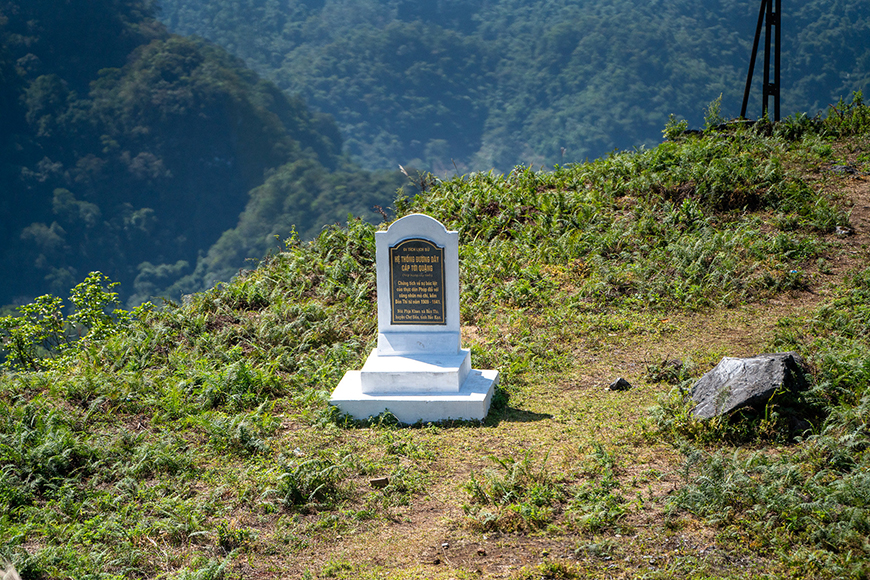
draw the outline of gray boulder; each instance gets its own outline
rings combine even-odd
[[[804,372],[805,364],[798,354],[792,352],[765,354],[750,358],[738,358],[724,357],[716,367],[701,377],[691,390],[690,395],[697,405],[692,412],[695,417],[705,419],[728,414],[738,409],[750,407],[760,411],[776,392],[796,392],[807,388],[807,383]]]

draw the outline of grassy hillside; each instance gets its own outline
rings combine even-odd
[[[415,180],[419,196],[396,200],[397,215],[424,211],[460,232],[463,336],[476,368],[498,368],[503,378],[486,422],[400,427],[386,415],[358,425],[339,417],[325,402],[345,370],[359,368],[376,339],[374,227],[360,220],[326,230],[311,244],[293,237],[256,269],[178,305],[111,312],[114,289],[96,273],[73,290],[69,315],[49,296],[2,320],[8,367],[0,377],[0,559],[11,560],[27,578],[742,578],[864,578],[870,573],[868,415],[870,396],[870,250],[870,110],[858,100],[834,108],[823,122],[798,119],[777,126],[727,127],[686,135],[672,121],[663,145],[545,172],[519,168],[501,177],[483,172],[443,181],[424,174]],[[691,420],[684,389],[725,355],[741,356],[786,349],[798,350],[813,368],[813,388],[798,400],[777,400],[757,414],[703,423]],[[621,375],[635,388],[618,394],[604,388]],[[369,479],[387,476],[390,484],[374,489]],[[837,226],[854,229],[853,236],[836,235]]]

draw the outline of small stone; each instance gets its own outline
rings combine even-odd
[[[842,175],[848,174],[853,175],[858,173],[857,169],[853,166],[849,165],[836,165],[831,168],[832,172]]]
[[[704,555],[711,552],[715,550],[715,545],[709,545],[702,548],[704,549],[699,550],[699,554]]]
[[[445,542],[441,544],[442,549],[448,549],[449,547],[449,543],[447,542]]]
[[[389,486],[389,477],[383,477],[381,478],[377,478],[370,480],[371,487],[380,489]]]
[[[481,547],[477,549],[477,554],[481,556],[486,556],[487,553],[485,549]]]
[[[842,237],[846,237],[854,234],[854,231],[848,228],[841,226],[836,226],[834,231],[835,235]]]
[[[613,391],[626,391],[632,389],[632,385],[625,379],[620,377],[608,387],[608,390]]]

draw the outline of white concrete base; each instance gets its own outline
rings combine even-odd
[[[432,331],[423,332],[379,332],[377,351],[380,355],[410,355],[426,353],[458,353],[460,349],[460,332]]]
[[[491,402],[494,389],[498,382],[499,374],[497,370],[479,370],[471,369],[458,392],[378,393],[363,393],[361,386],[361,371],[348,371],[332,394],[330,404],[337,407],[341,412],[361,421],[389,410],[401,423],[410,424],[418,422],[436,422],[448,420],[483,420],[487,415]]]
[[[458,393],[471,369],[470,350],[462,350],[455,354],[418,354],[411,356],[382,356],[376,349],[368,357],[361,371],[361,392],[369,394],[377,393],[386,394],[449,392]]]

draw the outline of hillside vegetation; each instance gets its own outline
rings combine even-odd
[[[475,368],[499,368],[502,380],[485,422],[400,426],[387,415],[357,424],[337,415],[326,401],[345,371],[359,368],[377,338],[373,225],[358,219],[325,230],[311,243],[292,237],[253,271],[159,310],[146,304],[132,312],[114,309],[115,289],[97,272],[74,288],[66,317],[61,300],[46,296],[1,320],[7,367],[0,377],[0,558],[13,562],[25,578],[663,578],[864,578],[870,573],[868,415],[870,407],[870,250],[870,111],[858,94],[818,121],[798,117],[785,123],[726,126],[688,135],[674,119],[662,145],[545,171],[519,168],[503,176],[481,172],[443,181],[425,174],[415,180],[419,195],[395,200],[396,213],[425,212],[460,232],[463,343],[471,348]],[[777,398],[758,412],[703,423],[691,419],[685,389],[724,355],[739,356],[796,349],[812,367],[812,389],[796,398]],[[604,388],[620,375],[635,387],[619,394]],[[390,478],[384,489],[369,486],[374,477]],[[852,236],[837,236],[836,227],[855,229]]]
[[[9,274],[0,288],[0,305],[24,303],[45,292],[62,292],[97,268],[121,283],[124,299],[134,305],[167,291],[175,296],[211,286],[218,279],[228,280],[251,257],[260,260],[275,243],[274,234],[289,235],[291,224],[307,239],[317,234],[323,224],[346,220],[349,211],[373,220],[372,205],[389,203],[401,181],[399,173],[375,175],[360,170],[342,155],[342,140],[335,122],[263,80],[223,50],[203,41],[171,35],[154,17],[154,4],[143,0],[79,0],[61,3],[45,0],[0,0],[0,198],[0,269]],[[233,244],[211,248],[227,230],[232,230]],[[260,214],[255,225],[248,224],[253,214]]]
[[[315,109],[335,116],[349,153],[369,168],[394,168],[397,163],[445,175],[476,170],[509,172],[515,165],[551,166],[600,157],[613,150],[660,143],[660,130],[671,113],[688,119],[694,128],[702,123],[702,106],[722,95],[723,116],[739,116],[759,7],[759,0],[662,0],[640,3],[629,0],[214,0],[161,0],[161,19],[173,32],[200,35],[226,48],[283,89],[300,96]],[[782,108],[784,116],[805,111],[811,116],[855,91],[870,90],[870,7],[864,0],[809,0],[782,6]],[[762,66],[759,58],[749,117],[761,115]]]

